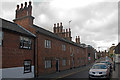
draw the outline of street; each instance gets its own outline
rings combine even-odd
[[[84,70],[81,70],[80,72],[70,75],[64,78],[88,78],[88,76],[89,68],[88,68]]]

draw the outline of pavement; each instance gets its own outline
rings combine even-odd
[[[56,72],[51,74],[40,76],[38,77],[41,78],[51,78],[58,79],[66,77],[76,73],[80,72],[89,68],[94,64],[88,64],[90,65],[83,66],[76,68],[71,69],[62,71],[60,72]]]
[[[113,70],[112,77],[114,79],[120,80],[120,63],[116,63],[118,64],[115,64],[115,70]]]

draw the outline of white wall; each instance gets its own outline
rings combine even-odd
[[[2,71],[2,78],[33,78],[34,76],[34,66],[30,67],[32,68],[32,71],[29,73],[24,73],[24,67],[20,67],[8,68],[3,68]]]

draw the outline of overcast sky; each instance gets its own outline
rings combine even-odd
[[[34,24],[35,24],[48,30],[53,31],[53,24],[62,22],[65,29],[68,28],[69,28],[69,21],[72,20],[71,24],[70,22],[70,27],[72,31],[72,40],[75,41],[75,37],[79,35],[80,37],[81,43],[84,43],[88,45],[91,45],[97,49],[100,47],[100,50],[104,50],[109,48],[113,43],[116,45],[117,45],[118,41],[118,1],[120,0],[30,0],[32,1],[33,11],[33,16],[35,17]],[[19,5],[22,3],[24,4],[25,1],[29,2],[29,0],[2,0],[2,2],[0,2],[1,7],[0,10],[1,12],[0,17],[5,19],[11,21],[15,18],[15,14],[16,6],[18,3]]]

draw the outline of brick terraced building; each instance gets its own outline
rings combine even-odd
[[[2,57],[3,59],[2,68],[10,68],[18,67],[22,66],[24,68],[21,68],[23,72],[16,74],[16,76],[11,75],[11,77],[28,77],[26,76],[21,76],[24,75],[33,75],[37,76],[46,74],[59,71],[70,69],[88,64],[88,53],[90,53],[94,54],[94,51],[88,50],[86,45],[82,45],[80,42],[80,40],[79,36],[76,36],[76,42],[73,42],[72,39],[71,35],[71,31],[72,30],[68,29],[65,30],[62,23],[60,23],[54,24],[53,28],[53,32],[51,32],[40,27],[41,26],[34,25],[33,21],[34,19],[34,17],[32,15],[32,6],[30,1],[28,7],[26,1],[24,8],[22,3],[20,9],[18,4],[17,7],[16,12],[16,16],[14,20],[13,21],[15,22],[11,22],[3,20],[3,21],[5,24],[4,25],[2,25],[4,35],[3,38],[2,49],[3,47]],[[27,70],[24,74],[25,66],[26,65],[30,65],[28,64],[33,65],[34,71],[30,71],[29,73],[29,70],[33,70],[28,68],[27,67],[28,73]],[[4,30],[4,27],[9,28],[11,29],[9,30]],[[26,40],[25,45],[24,47],[23,43],[25,43],[22,41]],[[6,26],[3,26],[8,23],[10,24]],[[19,69],[17,68],[15,72]],[[93,62],[94,62],[94,60],[90,61]],[[93,57],[95,56],[90,56]]]
[[[25,78],[34,77],[34,53],[35,55],[34,48],[34,41],[35,35],[30,32],[24,28],[17,24],[0,18],[0,21],[2,21],[2,31],[0,31],[2,35],[2,36],[1,40],[2,39],[1,43],[2,49],[2,77],[5,78],[13,78],[13,77],[17,78],[21,78],[21,77]]]

